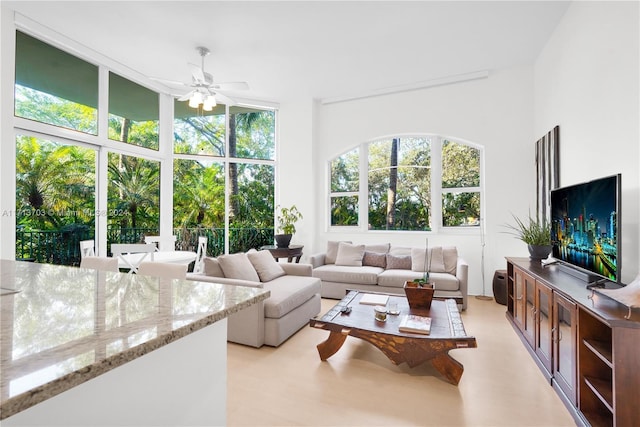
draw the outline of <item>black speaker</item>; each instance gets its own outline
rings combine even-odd
[[[493,291],[494,297],[496,302],[503,305],[507,305],[507,270],[496,270],[494,274],[493,283]]]

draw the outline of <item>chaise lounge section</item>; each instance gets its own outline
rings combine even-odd
[[[308,264],[277,263],[268,251],[258,251],[252,250],[246,253],[222,255],[217,258],[205,257],[203,274],[191,273],[187,275],[188,280],[215,282],[223,284],[264,288],[270,291],[270,298],[232,315],[228,319],[227,340],[233,342],[259,348],[263,345],[277,347],[303,327],[308,325],[309,319],[319,314],[321,309],[321,284],[320,279],[312,277],[312,267]]]
[[[458,254],[456,247],[433,247],[428,249],[428,258],[424,257],[427,249],[393,246],[388,243],[371,245],[355,245],[350,242],[328,241],[326,252],[313,255],[310,258],[314,277],[321,279],[322,283],[321,294],[323,298],[342,299],[348,289],[389,293],[403,293],[404,282],[421,278],[425,270],[426,260],[430,281],[435,284],[434,298],[457,298],[459,308],[463,310],[467,309],[468,265]]]

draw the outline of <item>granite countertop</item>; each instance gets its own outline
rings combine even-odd
[[[147,276],[106,272],[45,264],[0,260],[0,392],[0,420],[8,417],[167,344],[227,317],[233,313],[269,297],[269,291],[259,288],[224,285],[215,283],[164,279]]]

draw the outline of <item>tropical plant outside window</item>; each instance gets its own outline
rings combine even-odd
[[[358,224],[359,176],[359,149],[356,148],[333,160],[330,165],[331,171],[331,226],[353,226]]]
[[[331,161],[331,226],[358,226],[365,223],[368,230],[427,231],[440,226],[448,227],[479,226],[479,218],[481,194],[480,185],[480,164],[481,150],[465,143],[451,141],[443,137],[431,135],[389,138],[373,141],[341,155]],[[368,212],[358,212],[358,198],[366,195],[368,200]],[[360,171],[360,151],[367,156],[366,171]],[[442,206],[433,206],[432,201],[442,197]],[[433,164],[440,165],[440,174],[434,173]],[[367,177],[364,185],[359,184],[361,175]]]
[[[158,234],[160,221],[160,170],[162,157],[159,152],[159,94],[110,71],[104,75],[108,80],[108,128],[98,131],[97,116],[99,76],[98,67],[17,30],[16,52],[15,115],[29,120],[19,122],[25,133],[17,136],[16,191],[16,258],[32,258],[39,262],[75,265],[79,263],[78,241],[95,238],[96,216],[106,220],[108,244],[140,242],[146,234]],[[199,235],[209,235],[208,255],[217,255],[228,250],[241,251],[273,242],[275,157],[275,111],[253,108],[219,105],[209,114],[188,108],[185,102],[176,102],[174,113],[174,150],[173,161],[174,183],[174,234],[178,235],[178,249],[194,249]],[[137,151],[151,149],[143,157],[132,153],[130,149],[102,142],[108,139],[138,146]],[[66,128],[98,136],[75,140],[73,135],[57,128]],[[107,194],[107,205],[97,209],[96,194]],[[30,137],[31,129],[50,136],[47,140]],[[106,170],[98,170],[102,163],[97,159],[106,153]],[[31,125],[31,121],[46,125]],[[40,216],[28,213],[43,212]]]
[[[478,226],[480,217],[480,149],[447,140],[442,140],[442,200],[443,226]]]
[[[208,234],[209,238],[209,254],[216,255],[224,252],[224,234],[225,208],[229,219],[229,252],[235,252],[272,243],[274,222],[275,148],[275,115],[273,111],[233,106],[229,108],[228,146],[226,136],[224,110],[219,104],[211,113],[184,108],[184,103],[176,102],[174,112],[174,150],[179,158],[174,161],[174,227],[180,227],[186,233]],[[227,184],[229,189],[229,204],[225,207],[224,195]],[[183,153],[191,155],[181,159]]]
[[[16,245],[19,253],[27,253],[44,262],[65,264],[70,261],[68,256],[69,250],[80,240],[93,236],[95,200],[95,150],[71,145],[67,145],[28,136],[17,135],[16,142]],[[58,240],[53,237],[59,230],[63,238]],[[72,239],[75,234],[79,239]]]

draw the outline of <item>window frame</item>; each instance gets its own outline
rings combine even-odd
[[[15,142],[18,135],[28,135],[52,141],[89,148],[96,151],[96,181],[95,209],[107,212],[107,158],[109,153],[121,154],[160,162],[160,212],[159,227],[161,233],[173,233],[173,163],[176,158],[193,158],[193,155],[176,155],[173,151],[173,143],[174,97],[164,91],[153,82],[132,72],[122,65],[98,53],[90,51],[76,41],[71,40],[33,22],[17,16],[12,27],[3,29],[3,35],[13,33],[10,42],[15,46],[16,31],[19,31],[98,67],[98,100],[97,135],[87,133],[21,117],[14,114],[15,101],[14,89],[6,105],[11,105],[12,143],[6,145],[15,150]],[[148,148],[120,141],[109,139],[108,130],[109,108],[109,73],[112,73],[159,94],[158,149]],[[278,112],[279,105],[274,103],[237,99],[235,106],[274,111],[274,158],[269,160],[236,158],[228,155],[229,106],[225,104],[225,157],[218,157],[226,166],[230,163],[268,164],[274,168],[274,195],[277,195],[278,177]],[[94,223],[97,254],[106,256],[107,240],[107,219],[97,215]],[[15,182],[15,156],[12,156],[11,168],[3,168],[2,179]],[[11,234],[10,251],[6,252],[6,256],[15,256],[15,222]],[[15,208],[15,190],[13,196],[4,201],[3,206]],[[226,176],[225,207],[229,204],[228,180]],[[225,219],[226,236],[229,236],[229,222],[226,208]],[[15,66],[15,53],[10,60],[8,67]],[[227,252],[229,246],[228,237],[225,243]],[[15,86],[15,75],[10,85]],[[212,156],[202,156],[210,161]]]
[[[327,161],[326,175],[327,190],[326,205],[327,218],[326,229],[330,232],[340,233],[351,232],[374,233],[415,233],[480,234],[481,220],[478,225],[464,226],[443,226],[443,219],[442,198],[444,194],[473,193],[480,193],[480,218],[484,218],[484,159],[485,155],[483,146],[460,138],[430,133],[406,133],[380,136],[350,147]],[[421,230],[369,230],[368,225],[369,211],[368,200],[369,196],[368,169],[369,145],[382,140],[387,140],[394,138],[431,138],[431,195],[431,222],[429,231]],[[446,141],[471,147],[479,151],[480,172],[479,181],[479,186],[475,187],[442,188],[442,142]],[[357,148],[359,152],[359,190],[355,192],[332,192],[331,173],[333,161]],[[358,225],[331,225],[331,200],[335,197],[344,197],[357,195],[359,199]]]

